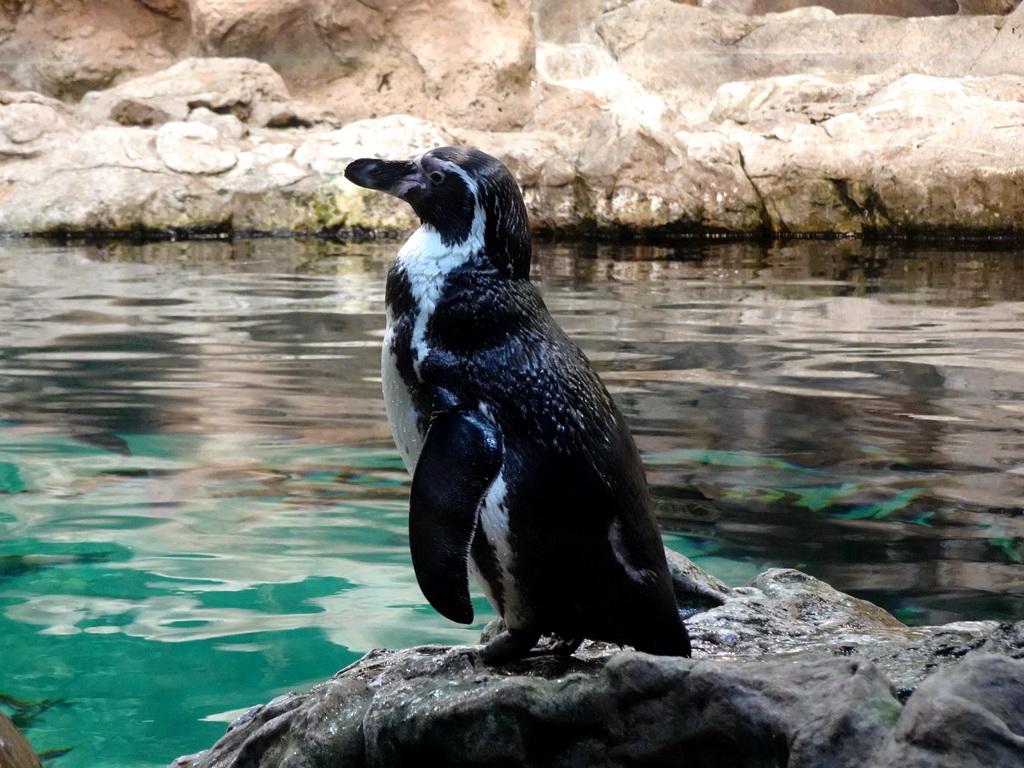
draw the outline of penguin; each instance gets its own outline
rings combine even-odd
[[[530,278],[531,244],[528,217],[520,189],[508,168],[494,157],[469,147],[440,147],[411,160],[357,159],[343,173],[353,184],[395,196],[410,205],[422,224],[399,250],[385,280],[386,329],[382,352],[382,383],[387,417],[397,447],[412,478],[409,507],[409,543],[417,584],[432,607],[451,621],[471,624],[470,572],[506,626],[480,650],[484,662],[497,664],[541,653],[572,654],[584,639],[606,641],[653,654],[691,656],[690,640],[677,606],[639,452],[621,412],[582,351],[553,320]]]

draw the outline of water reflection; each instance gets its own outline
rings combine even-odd
[[[758,564],[798,565],[846,589],[861,592],[914,621],[1021,616],[1022,472],[1022,257],[1018,251],[942,253],[846,241],[824,244],[803,241],[761,251],[745,244],[680,251],[648,249],[640,263],[597,259],[618,300],[588,311],[581,306],[567,324],[602,363],[639,436],[667,526],[705,535],[720,558],[752,557]],[[559,296],[550,301],[558,310],[574,312]]]
[[[217,737],[219,713],[322,678],[373,646],[473,641],[488,611],[478,599],[478,624],[467,630],[445,621],[423,604],[408,562],[405,508],[409,483],[389,439],[379,388],[379,349],[383,325],[383,276],[397,244],[257,241],[53,246],[29,241],[0,243],[0,608],[0,692],[93,701],[33,729],[39,748],[66,746],[68,732],[114,744],[117,723],[154,720],[123,745],[126,765],[162,764]],[[592,358],[627,414],[645,457],[668,541],[734,584],[768,565],[795,566],[884,605],[915,624],[1024,615],[1024,521],[1024,253],[1017,250],[939,251],[843,240],[761,246],[752,242],[628,246],[540,243],[534,273],[555,316]],[[95,753],[80,749],[61,765],[95,764]],[[195,689],[183,697],[178,669],[188,669]],[[183,708],[154,719],[171,698]],[[113,676],[124,701],[109,699]]]
[[[704,511],[687,512],[684,504],[666,505],[668,524],[718,540],[721,552],[767,563],[802,564],[846,588],[874,589],[893,583],[891,574],[871,580],[865,571],[881,568],[877,556],[858,563],[829,550],[828,541],[855,529],[858,536],[923,540],[967,531],[992,544],[971,549],[973,565],[989,572],[1019,563],[1022,455],[1024,258],[1020,251],[920,251],[897,245],[796,241],[765,249],[749,242],[663,246],[551,245],[539,248],[536,272],[553,312],[596,362],[629,414],[642,449],[651,457],[652,481],[665,498],[698,494],[716,508],[714,530],[688,530],[687,519],[707,519]],[[256,240],[44,249],[14,243],[5,251],[0,318],[9,335],[0,355],[3,379],[0,406],[20,432],[50,431],[127,455],[126,435],[199,435],[209,457],[231,442],[239,456],[251,435],[277,435],[314,445],[388,445],[377,380],[383,274],[395,244],[342,245],[288,240]],[[794,467],[730,465],[671,453],[682,448],[780,458]],[[789,537],[744,536],[752,520],[793,531]],[[971,577],[972,588],[1007,590],[1018,584]],[[802,542],[808,523],[823,529],[824,541]]]
[[[847,588],[875,589],[893,583],[891,573],[871,580],[879,556],[857,563],[829,550],[828,541],[847,534],[922,539],[966,531],[994,543],[971,558],[985,572],[1019,563],[1022,466],[1024,255],[1018,251],[920,251],[898,245],[795,241],[765,249],[748,242],[664,246],[552,245],[540,247],[535,271],[554,313],[594,359],[631,418],[660,496],[700,495],[715,506],[715,530],[688,530],[687,519],[707,519],[703,510],[687,513],[685,504],[665,505],[669,524],[716,539],[723,554],[770,563],[801,564]],[[42,248],[8,247],[0,290],[0,318],[9,335],[0,355],[3,379],[0,406],[20,431],[52,431],[126,454],[126,435],[201,435],[207,456],[254,435],[281,435],[307,444],[388,446],[377,380],[383,273],[396,244],[344,245],[286,240]],[[671,455],[682,447],[781,459],[798,469],[726,464]],[[731,535],[731,520],[744,532],[752,520],[793,531],[789,537]],[[1018,584],[971,577],[971,587],[1009,591]],[[823,541],[803,542],[807,523],[822,527]],[[885,519],[877,534],[867,519]],[[920,591],[934,591],[933,578]]]

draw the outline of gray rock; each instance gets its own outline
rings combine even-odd
[[[1024,663],[999,656],[977,655],[926,680],[910,699],[895,728],[877,758],[876,764],[916,768],[962,768],[966,766],[984,766],[988,768],[1011,768],[1024,764]]]
[[[376,653],[313,690],[248,712],[210,751],[175,761],[177,768],[210,768],[229,765],[288,766],[340,765],[399,766],[414,764],[596,766],[685,764],[828,766],[860,764],[853,761],[880,746],[900,710],[886,683],[870,664],[853,660],[833,660],[794,666],[784,663],[724,664],[623,653],[582,670],[568,662],[542,676],[518,673],[506,674],[483,667],[474,651],[425,647],[407,651]]]
[[[840,592],[812,577],[792,569],[771,569],[757,576],[748,586],[731,589],[723,605],[703,611],[687,621],[697,655],[748,659],[784,656],[795,661],[828,657],[863,657],[875,664],[897,688],[910,690],[929,675],[974,653],[999,653],[1024,658],[1024,622],[1012,625],[989,622],[962,622],[932,627],[907,627],[879,607]]]
[[[665,552],[678,605],[683,611],[697,611],[724,604],[732,592],[725,583],[703,570],[686,557],[665,547]]]
[[[221,766],[399,766],[416,764],[594,766],[677,765],[787,766],[806,768],[845,766],[1017,766],[1024,757],[1024,660],[1024,626],[988,622],[909,629],[883,611],[795,571],[777,570],[761,574],[751,585],[721,592],[724,604],[688,619],[695,646],[695,659],[655,657],[589,641],[571,658],[537,657],[494,668],[482,664],[476,647],[429,646],[400,651],[375,651],[308,692],[280,697],[243,715],[210,750],[174,761],[177,768],[213,768]],[[688,577],[718,592],[692,565],[681,564]]]
[[[424,764],[590,766],[678,765],[786,765],[798,768],[826,768],[883,765],[1016,767],[1024,756],[1020,727],[1021,661],[984,655],[916,692],[904,711],[884,678],[871,663],[853,658],[794,663],[782,661],[726,663],[655,657],[626,651],[590,665],[568,662],[542,670],[502,671],[484,667],[472,649],[424,647],[396,652],[376,652],[305,694],[285,696],[245,714],[211,750],[175,760],[176,768],[214,768],[218,766],[396,766]]]

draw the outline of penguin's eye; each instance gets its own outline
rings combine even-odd
[[[436,186],[441,185],[445,180],[445,174],[440,171],[436,170],[429,173],[428,177],[431,183]]]

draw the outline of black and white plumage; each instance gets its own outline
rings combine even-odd
[[[689,637],[678,612],[639,454],[620,412],[583,353],[554,322],[529,277],[531,250],[527,213],[518,186],[507,168],[494,157],[470,148],[444,146],[411,161],[355,160],[344,173],[355,184],[395,195],[410,204],[423,223],[400,250],[387,276],[386,294],[387,327],[382,354],[382,378],[388,419],[397,445],[413,478],[410,501],[410,548],[418,582],[429,603],[448,619],[468,624],[473,616],[468,587],[469,570],[506,623],[506,630],[485,646],[484,657],[491,661],[511,660],[529,653],[543,635],[554,639],[550,648],[571,653],[585,637],[622,644],[655,654],[690,655]]]

